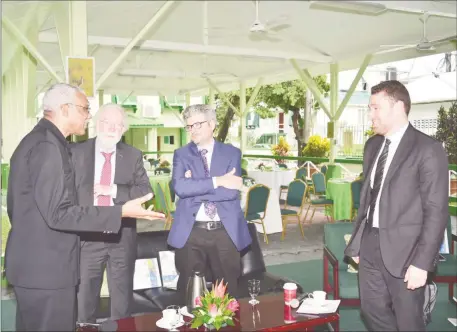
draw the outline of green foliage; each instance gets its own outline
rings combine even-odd
[[[374,130],[372,129],[374,128],[370,128],[370,129],[365,131],[364,135],[369,138],[370,137],[374,136],[375,134]]]
[[[238,302],[228,294],[225,293],[226,286],[222,286],[222,281],[219,286],[216,284],[211,292],[206,291],[204,295],[200,297],[200,305],[192,311],[194,317],[191,323],[191,328],[198,328],[202,325],[206,324],[207,326],[211,326],[218,330],[222,327],[227,325],[234,326],[234,321],[235,311],[237,311],[239,307]],[[229,307],[233,305],[236,307]]]
[[[276,156],[289,156],[290,154],[290,146],[286,140],[284,136],[280,136],[278,144],[272,146],[271,150],[273,155]],[[279,163],[284,163],[284,159],[277,159],[278,164]]]
[[[451,164],[457,164],[457,101],[454,101],[448,111],[442,105],[438,111],[438,122],[437,131],[435,135],[435,138],[444,143],[446,151],[448,155],[448,162]]]
[[[310,137],[306,146],[303,150],[303,156],[312,157],[327,157],[330,150],[330,140],[326,138],[322,138],[322,137],[318,135],[314,135]]]

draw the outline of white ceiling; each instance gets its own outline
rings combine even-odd
[[[299,77],[288,60],[295,57],[302,68],[308,68],[313,75],[328,73],[330,62],[338,61],[340,70],[358,68],[366,54],[378,51],[381,44],[417,44],[422,37],[421,11],[427,10],[432,14],[427,23],[427,39],[432,40],[457,35],[456,1],[375,1],[394,9],[375,16],[311,9],[309,1],[259,1],[259,18],[262,23],[282,18],[290,27],[279,32],[280,41],[254,41],[249,38],[249,29],[255,19],[255,1],[207,1],[207,47],[204,35],[205,17],[204,13],[205,1],[177,1],[149,32],[119,67],[105,82],[102,87],[106,93],[133,93],[138,95],[162,93],[167,95],[183,93],[187,91],[197,94],[207,93],[208,84],[206,75],[223,91],[239,88],[241,79],[249,86],[255,85],[259,77],[264,77],[264,84]],[[156,13],[166,1],[87,1],[87,14],[89,52],[99,44],[93,56],[96,60],[96,77],[100,77],[128,43]],[[64,78],[63,68],[53,16],[51,15],[40,30],[38,49],[55,70]],[[2,1],[3,12],[14,24],[19,25],[24,13],[33,2],[27,1]],[[371,60],[372,64],[417,57],[431,54],[410,49],[377,55]],[[50,75],[39,65],[38,80],[38,90],[49,80]],[[455,44],[445,43],[437,47],[436,53],[455,50]]]

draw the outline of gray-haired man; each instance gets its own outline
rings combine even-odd
[[[90,117],[88,100],[81,90],[66,84],[55,84],[46,92],[43,101],[44,116],[31,132],[22,140],[12,156],[7,199],[7,208],[12,228],[7,242],[5,267],[7,279],[13,286],[17,302],[16,331],[69,331],[75,329],[76,317],[76,288],[79,278],[79,237],[75,232],[88,231],[117,233],[121,226],[121,218],[126,217],[154,219],[163,218],[162,214],[143,209],[141,204],[150,199],[151,194],[128,202],[122,206],[106,207],[83,207],[77,205],[77,197],[70,151],[66,137],[73,134],[80,135],[84,134],[87,121]]]

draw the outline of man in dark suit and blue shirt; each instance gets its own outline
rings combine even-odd
[[[241,151],[231,145],[218,142],[212,137],[216,124],[216,114],[214,109],[207,105],[192,105],[185,109],[183,116],[186,123],[186,129],[191,135],[192,142],[174,152],[172,180],[175,192],[179,199],[177,203],[174,221],[168,239],[168,243],[177,249],[175,253],[176,267],[179,273],[178,290],[184,299],[188,279],[194,270],[206,273],[211,273],[213,281],[223,279],[228,285],[228,292],[235,297],[237,293],[238,281],[241,271],[240,251],[252,243],[245,218],[240,205],[239,191],[242,186],[241,169]]]
[[[88,100],[82,91],[70,85],[60,83],[52,86],[45,94],[43,100],[44,116],[34,128],[19,144],[12,156],[7,197],[7,209],[12,228],[7,241],[5,266],[7,279],[13,286],[17,302],[16,323],[16,331],[75,331],[76,317],[76,286],[79,280],[79,260],[80,246],[78,232],[88,231],[117,233],[121,226],[121,217],[144,218],[152,220],[165,216],[142,208],[141,204],[152,198],[151,194],[127,202],[123,205],[108,207],[78,206],[74,172],[71,160],[70,148],[66,137],[73,134],[84,135],[87,122],[90,117]]]
[[[424,314],[424,287],[429,272],[433,272],[438,261],[439,252],[448,218],[448,162],[442,143],[417,130],[408,123],[408,116],[411,106],[410,96],[404,85],[397,81],[385,81],[372,88],[369,107],[375,135],[366,142],[364,153],[363,173],[366,177],[361,192],[361,201],[354,231],[345,253],[359,264],[359,286],[362,314],[370,331],[425,331]]]
[[[128,129],[127,115],[122,107],[116,104],[106,104],[99,109],[96,115],[96,127],[97,137],[72,146],[72,158],[75,170],[75,181],[79,204],[86,206],[105,206],[122,205],[128,200],[137,198],[152,192],[151,186],[144,165],[141,151],[120,141],[123,135]],[[106,267],[110,297],[111,311],[111,319],[118,319],[130,316],[131,305],[133,297],[133,277],[137,250],[136,237],[136,219],[123,220],[121,231],[115,234],[91,233],[81,233],[81,279],[78,289],[78,322],[95,323],[100,291],[103,280],[103,273]]]

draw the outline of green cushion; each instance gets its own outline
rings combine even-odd
[[[319,205],[320,204],[333,204],[333,200],[324,198],[318,198],[320,199],[311,200],[311,204]]]
[[[263,185],[257,185],[249,189],[247,196],[246,203],[247,201],[246,211],[247,215],[262,213],[266,212],[267,205],[270,189]]]
[[[282,185],[281,184],[280,189],[286,189],[289,187],[286,185]]]
[[[344,252],[346,245],[344,238],[345,234],[352,234],[353,229],[354,225],[351,223],[340,223],[324,224],[324,245],[329,249],[339,262],[339,267],[340,271],[347,271],[348,265],[343,260],[344,256]]]
[[[297,211],[296,210],[286,209],[281,209],[281,215],[296,215],[297,213]]]
[[[352,299],[359,299],[359,295],[358,274],[348,272],[343,270],[339,270],[339,294],[341,298]],[[333,284],[333,275],[334,274],[330,273],[329,277],[331,283]]]
[[[285,199],[280,199],[279,201],[280,205],[284,205],[286,201]]]
[[[443,254],[443,255],[446,259],[446,261],[441,261],[438,263],[437,270],[437,275],[440,276],[452,276],[456,277],[457,273],[456,274],[457,268],[457,256],[449,254]]]
[[[246,216],[246,220],[249,221],[255,220],[259,220],[261,216],[259,213],[252,213],[254,214],[250,214]]]

